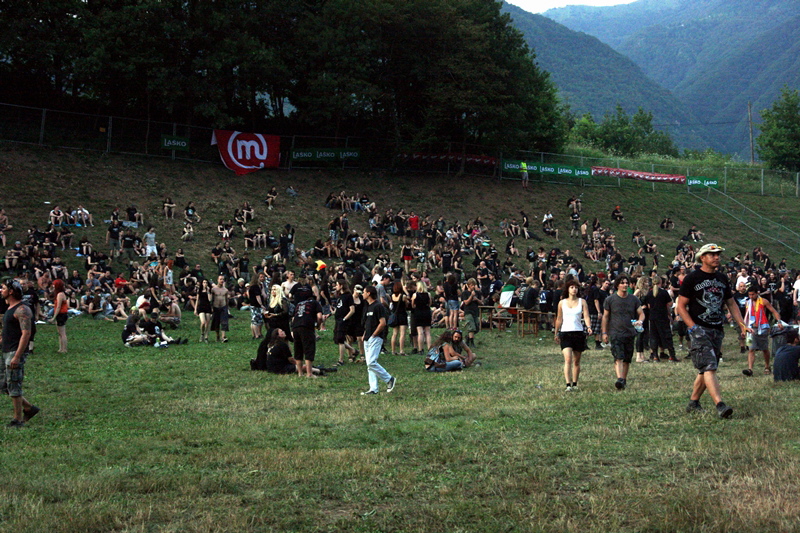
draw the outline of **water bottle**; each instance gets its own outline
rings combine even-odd
[[[645,330],[642,324],[638,323],[638,321],[632,318],[631,323],[632,325],[637,332],[637,333],[641,333]]]

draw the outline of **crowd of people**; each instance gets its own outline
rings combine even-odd
[[[542,327],[552,330],[562,349],[567,392],[578,390],[581,354],[589,348],[588,337],[594,337],[594,349],[610,348],[615,361],[616,389],[625,390],[631,362],[678,361],[672,334],[689,350],[700,374],[691,399],[695,403],[707,388],[723,417],[731,416],[721,400],[709,353],[722,357],[719,330],[725,321],[741,327],[740,347],[749,356],[744,375],[752,377],[756,351],[763,352],[766,372],[770,372],[769,315],[781,326],[795,324],[800,278],[794,281],[784,259],[776,266],[760,247],[719,264],[719,246],[704,244],[705,235],[694,225],[678,242],[671,261],[662,260],[665,252],[637,227],[631,234],[631,254],[622,253],[614,230],[584,216],[582,198],[573,196],[566,202],[571,236],[582,256],[561,248],[556,217],[548,210],[542,217],[542,233],[557,244],[548,250],[533,243],[543,240],[532,232],[526,211],[492,229],[478,216],[463,222],[403,208],[381,210],[367,194],[330,193],[323,206],[336,211],[327,228],[327,237],[306,250],[297,246],[295,228],[287,223],[276,236],[272,230],[252,229],[256,209],[246,202],[216,224],[217,243],[208,254],[216,270],[207,276],[199,261],[189,261],[180,247],[172,253],[156,234],[158,215],[141,213],[135,206],[111,211],[102,244],[83,237],[75,243],[74,229],[95,226],[95,217],[83,207],[50,210],[43,231],[35,226],[6,250],[3,275],[12,282],[8,294],[20,293],[20,301],[30,309],[31,321],[26,353],[34,348],[36,323],[52,322],[57,327],[60,353],[68,353],[67,319],[78,315],[124,323],[121,336],[125,346],[165,346],[188,343],[188,335],[173,337],[166,332],[182,327],[182,312],[198,316],[200,342],[226,342],[232,310],[249,314],[251,337],[261,341],[250,368],[314,378],[337,370],[314,365],[318,333],[331,320],[340,364],[366,363],[370,388],[363,394],[377,394],[381,380],[393,391],[397,379],[378,363],[380,353],[422,355],[424,370],[432,372],[456,371],[478,365],[476,339],[479,332],[509,309],[536,311]],[[181,240],[190,241],[202,219],[194,202],[185,204]],[[704,272],[713,277],[714,292],[706,288],[688,290],[685,282]],[[68,269],[62,255],[70,251],[83,262],[85,273]],[[174,219],[177,206],[170,197],[163,200],[163,219]],[[0,209],[0,235],[4,242],[13,224]],[[626,224],[619,205],[609,217],[617,231]],[[368,229],[361,233],[352,228],[349,216],[363,216]],[[280,196],[274,186],[263,201],[272,210]],[[656,231],[670,232],[675,226],[667,216]],[[23,401],[23,415],[14,418],[20,423],[33,414]],[[482,323],[480,307],[497,310]],[[786,349],[796,345],[787,327]],[[491,238],[500,236],[505,245],[498,248]],[[250,252],[262,258],[251,262]],[[712,256],[718,264],[705,265]]]

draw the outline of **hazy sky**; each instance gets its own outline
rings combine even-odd
[[[517,6],[531,13],[540,13],[552,8],[562,7],[569,5],[582,5],[605,6],[631,3],[636,0],[504,0],[509,3]]]

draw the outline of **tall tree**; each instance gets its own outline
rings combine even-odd
[[[781,97],[774,102],[771,108],[760,111],[763,122],[760,127],[760,133],[756,140],[759,156],[771,168],[800,171],[800,94],[797,89],[790,90],[788,86],[784,86],[781,91]]]

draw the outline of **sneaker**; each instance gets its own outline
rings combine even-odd
[[[23,422],[27,422],[28,421],[39,413],[41,409],[36,406],[32,405],[30,409],[26,411],[23,412]]]
[[[740,346],[740,354],[745,354],[747,351],[746,347],[742,346],[741,348]]]
[[[660,361],[659,357],[655,354],[652,354],[649,360],[652,362],[660,362]]]
[[[743,375],[748,376],[748,377],[753,375],[753,374],[752,370],[748,368],[749,369],[744,369],[742,372]]]
[[[565,392],[571,392],[573,391],[573,387],[571,385],[567,385],[565,389]]]
[[[720,402],[717,406],[717,411],[720,418],[728,419],[733,413],[733,409],[725,404],[724,402]]]
[[[694,400],[690,401],[686,408],[686,412],[689,413],[700,413],[705,411],[702,407],[699,401],[700,400]]]
[[[15,428],[19,429],[23,427],[24,427],[24,423],[25,422],[14,419],[12,419],[7,425],[8,428]]]
[[[418,355],[419,353],[418,349],[414,348],[413,350],[412,348],[411,355]]]
[[[668,361],[673,362],[680,362],[680,361],[677,357],[673,356],[670,356],[668,360]]]
[[[771,374],[771,369],[770,367],[766,367],[764,370],[764,374],[767,375]]]
[[[385,392],[389,393],[393,391],[395,387],[396,383],[396,379],[393,375],[387,383],[387,391]]]
[[[623,390],[625,387],[625,380],[622,378],[618,378],[616,382],[615,381],[615,386],[617,390]]]
[[[679,350],[682,350],[680,351],[684,350],[684,346],[683,344],[679,344]]]
[[[377,391],[369,390],[368,391],[362,392],[361,393],[362,396],[371,395],[377,395],[378,393]]]

